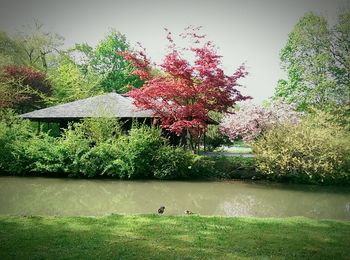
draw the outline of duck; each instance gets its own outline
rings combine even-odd
[[[161,206],[158,210],[158,214],[163,214],[165,210],[165,206]]]
[[[186,215],[190,215],[195,214],[193,212],[189,210],[185,210],[184,212]]]

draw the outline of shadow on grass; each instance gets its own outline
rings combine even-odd
[[[181,217],[173,217],[150,215],[142,216],[122,216],[115,215],[101,218],[73,217],[0,217],[0,259],[42,258],[89,259],[108,259],[112,258],[137,259],[141,257],[145,259],[178,259],[259,258],[303,258],[314,259],[318,258],[339,259],[346,259],[350,253],[350,222],[332,221],[320,221],[303,218],[271,219],[187,216]]]

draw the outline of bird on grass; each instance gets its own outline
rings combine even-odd
[[[165,210],[165,206],[161,206],[158,210],[158,214],[163,214]]]

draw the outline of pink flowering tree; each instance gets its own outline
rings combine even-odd
[[[230,140],[234,140],[240,138],[249,143],[256,139],[267,130],[272,128],[280,124],[286,124],[284,123],[295,124],[301,120],[302,113],[294,111],[294,106],[280,102],[272,103],[270,107],[264,107],[252,104],[251,102],[246,102],[240,106],[239,110],[232,114],[226,113],[220,125],[220,129],[222,133],[230,138]]]
[[[246,75],[245,69],[242,64],[232,75],[226,75],[221,67],[221,56],[217,54],[216,49],[213,43],[209,41],[205,41],[205,35],[198,34],[199,28],[188,27],[180,36],[185,39],[190,41],[190,47],[186,48],[178,48],[173,39],[172,33],[167,30],[167,39],[169,43],[169,48],[162,64],[158,67],[160,72],[155,75],[152,72],[149,60],[146,55],[144,50],[131,53],[127,52],[117,53],[129,61],[136,69],[131,73],[139,76],[146,83],[139,89],[134,88],[127,94],[135,100],[135,105],[141,109],[150,109],[154,111],[154,116],[160,119],[161,127],[180,135],[185,132],[195,143],[194,150],[199,149],[199,142],[203,133],[206,131],[207,125],[210,120],[208,114],[210,111],[219,112],[225,112],[237,102],[250,98],[241,94],[237,87],[237,81]],[[194,57],[192,62],[184,57]]]

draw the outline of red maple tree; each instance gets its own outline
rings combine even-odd
[[[222,112],[227,112],[228,108],[234,106],[236,102],[250,98],[241,94],[237,87],[237,80],[243,77],[247,74],[243,65],[238,68],[232,75],[226,75],[220,66],[222,56],[218,55],[214,44],[209,41],[204,41],[206,36],[197,34],[201,27],[187,27],[184,33],[180,34],[181,37],[190,41],[192,47],[179,49],[174,42],[171,32],[166,29],[169,43],[169,49],[160,68],[161,72],[154,75],[151,70],[150,62],[145,53],[144,49],[140,51],[136,51],[132,53],[124,52],[118,54],[129,60],[136,69],[131,73],[139,76],[146,83],[139,89],[134,88],[127,94],[134,99],[135,105],[141,109],[150,109],[154,111],[154,116],[159,118],[161,123],[161,127],[180,135],[185,131],[194,139],[198,147],[199,141],[207,126],[210,119],[208,115],[209,111]],[[191,53],[194,57],[194,61],[190,62],[182,56],[186,53]]]

